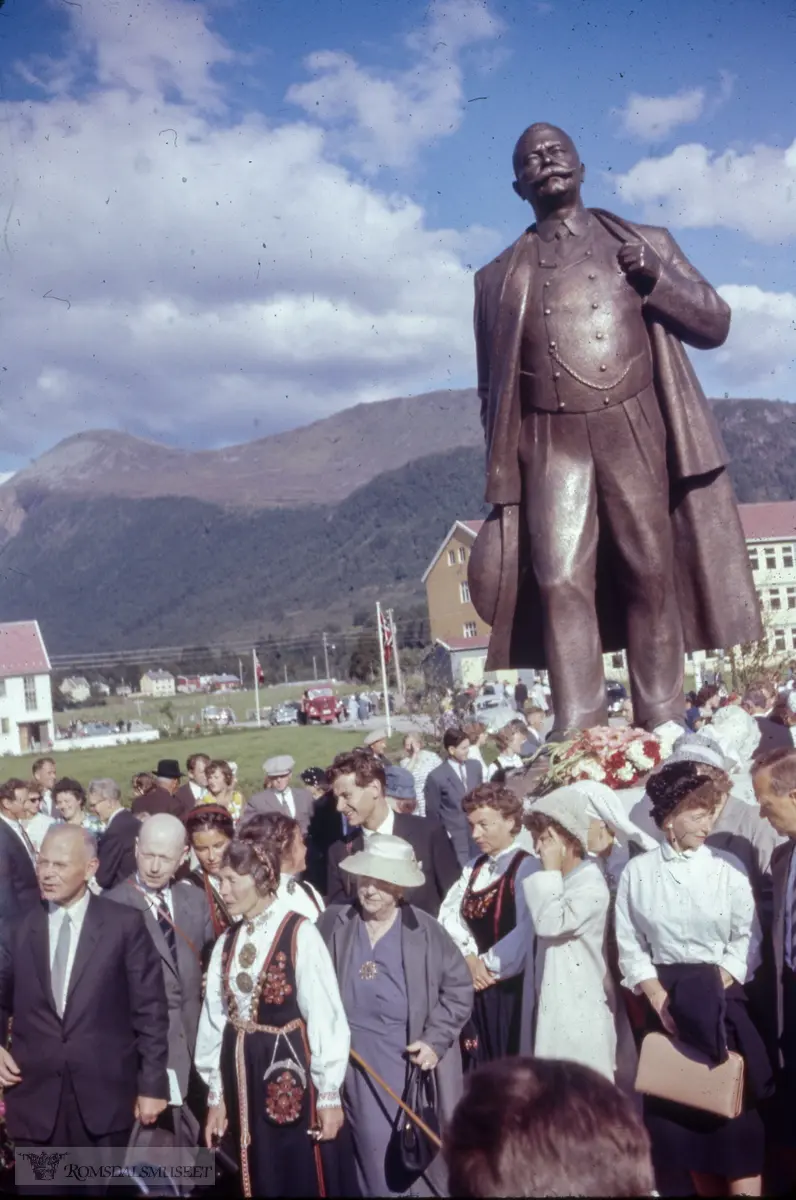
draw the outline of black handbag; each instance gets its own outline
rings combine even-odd
[[[400,1163],[407,1172],[418,1175],[423,1173],[432,1163],[440,1148],[427,1135],[403,1110],[399,1108],[393,1133],[395,1147]],[[402,1100],[439,1138],[440,1126],[437,1079],[435,1069],[423,1070],[413,1063],[409,1070]]]

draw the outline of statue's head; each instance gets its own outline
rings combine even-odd
[[[517,141],[513,154],[514,180],[513,187],[517,195],[530,203],[538,218],[565,205],[570,205],[578,198],[585,170],[572,139],[561,128],[545,123],[536,123],[527,128]]]

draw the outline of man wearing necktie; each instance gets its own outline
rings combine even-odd
[[[547,668],[555,716],[553,736],[608,723],[602,653],[626,648],[636,723],[651,730],[671,719],[682,722],[684,651],[733,644],[762,637],[758,605],[721,439],[681,342],[705,350],[722,345],[729,331],[730,307],[689,263],[666,229],[635,225],[602,210],[585,208],[580,195],[585,170],[570,136],[557,127],[541,122],[524,131],[513,150],[514,191],[533,208],[535,222],[514,244],[476,274],[475,324],[479,394],[487,451],[487,501],[495,507],[473,546],[469,568],[470,593],[478,614],[492,627],[486,669]]]
[[[0,919],[13,920],[38,904],[40,898],[35,868],[36,858],[35,849],[22,824],[25,813],[26,784],[21,780],[11,779],[0,787]]]
[[[314,808],[314,801],[311,793],[303,788],[293,788],[292,783],[292,774],[296,762],[291,755],[278,755],[268,759],[263,765],[265,776],[265,789],[251,796],[244,808],[239,827],[242,828],[251,817],[259,813],[280,812],[298,821],[303,836],[306,836]]]
[[[87,887],[98,865],[94,837],[81,826],[53,825],[42,842],[36,870],[44,904],[36,906],[18,922],[11,952],[10,974],[12,1049],[0,1049],[0,1084],[5,1090],[8,1132],[18,1146],[126,1147],[135,1118],[144,1126],[154,1122],[167,1103],[168,1012],[159,961],[140,914],[92,896]]]
[[[169,1109],[157,1119],[159,1144],[169,1140],[176,1144],[198,1144],[199,1126],[188,1106],[201,1092],[192,1065],[202,999],[202,956],[206,946],[213,941],[212,921],[204,893],[187,882],[174,883],[174,877],[185,859],[187,852],[185,827],[177,817],[166,813],[153,815],[142,823],[136,846],[136,873],[107,893],[108,900],[139,910],[144,914],[147,928],[160,961],[169,1012]]]
[[[468,821],[462,809],[462,801],[465,795],[484,781],[481,763],[468,757],[471,741],[462,729],[454,728],[446,731],[443,737],[443,745],[447,760],[428,774],[424,788],[426,816],[441,822],[448,833],[461,868],[478,852],[472,840]]]

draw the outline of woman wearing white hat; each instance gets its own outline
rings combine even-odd
[[[617,1056],[616,993],[606,959],[606,937],[611,895],[600,867],[586,857],[591,822],[584,793],[569,785],[535,801],[525,819],[543,868],[524,881],[523,889],[537,938],[536,965],[536,1024],[533,1053],[538,1057],[571,1060],[593,1068],[614,1082]]]
[[[462,1067],[458,1038],[472,1010],[473,989],[467,964],[447,933],[430,915],[402,901],[404,890],[422,885],[425,879],[409,843],[393,835],[373,834],[363,850],[343,860],[341,867],[357,879],[357,900],[351,905],[330,907],[318,920],[318,928],[331,951],[350,1028],[352,1047],[400,1097],[412,1063],[422,1070],[436,1070],[441,1120],[450,1117],[462,1091]],[[444,1172],[437,1158],[421,1177],[408,1175],[393,1153],[388,1153],[398,1106],[360,1066],[351,1063],[346,1079],[343,1104],[352,1131],[360,1189],[364,1196],[424,1194],[444,1186]]]

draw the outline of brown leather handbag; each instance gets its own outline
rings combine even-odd
[[[738,1052],[730,1051],[725,1063],[715,1065],[703,1054],[686,1045],[659,1032],[653,1032],[646,1035],[642,1043],[635,1085],[636,1090],[647,1095],[711,1113],[729,1119],[737,1117],[743,1109],[744,1077],[744,1060]]]

